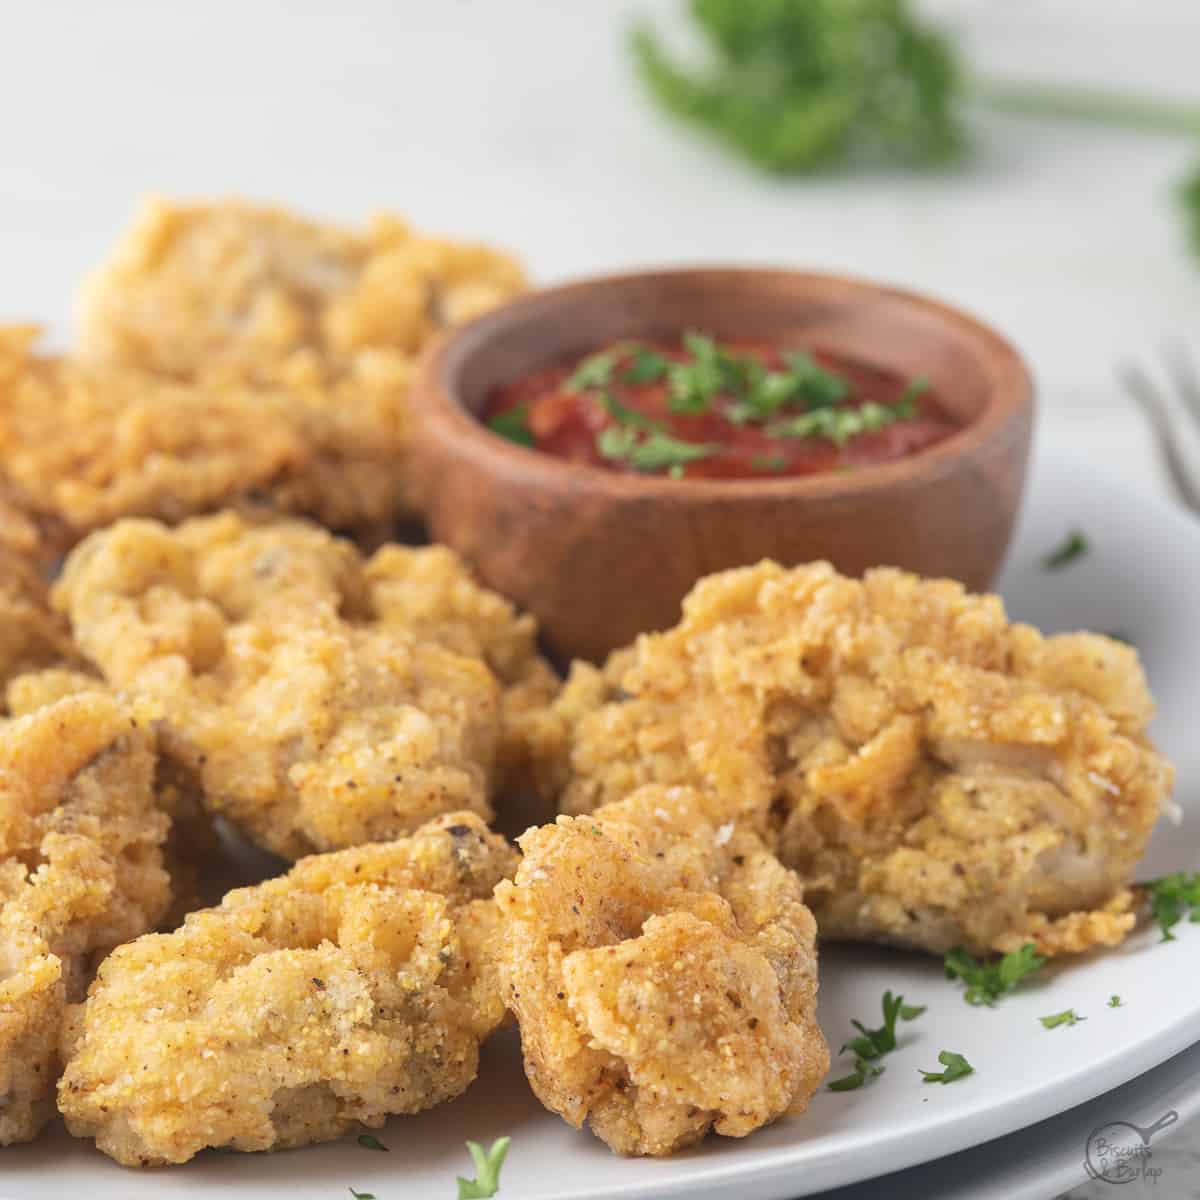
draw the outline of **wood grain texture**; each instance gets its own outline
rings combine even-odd
[[[412,394],[419,484],[433,537],[464,554],[486,582],[537,616],[553,655],[597,660],[642,632],[673,625],[686,590],[702,575],[768,557],[788,565],[826,558],[847,574],[887,563],[927,575],[956,577],[975,589],[987,588],[1003,559],[1019,506],[1030,446],[1034,405],[1031,379],[1020,357],[1002,337],[961,312],[913,294],[858,280],[796,272],[704,267],[592,279],[527,295],[464,327],[431,349],[421,364]],[[751,338],[822,349],[910,376],[929,376],[941,403],[965,424],[962,432],[911,459],[853,472],[761,480],[681,480],[626,475],[570,463],[508,442],[487,430],[476,418],[492,389],[538,367],[622,338],[671,338],[688,328],[710,332],[720,339]]]

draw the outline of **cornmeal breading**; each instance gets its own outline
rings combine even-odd
[[[93,964],[114,946],[152,928],[167,906],[170,886],[160,850],[169,821],[154,805],[154,741],[141,717],[106,694],[70,695],[0,724],[0,1145],[32,1138],[51,1115],[64,1004],[81,999]],[[23,694],[33,696],[38,687],[32,682]]]
[[[498,916],[491,890],[515,868],[516,854],[472,813],[455,813],[426,825],[410,838],[304,859],[287,876],[228,894],[219,908],[193,913],[176,933],[145,936],[107,958],[85,1004],[73,1012],[66,1040],[67,1067],[59,1089],[59,1104],[73,1135],[95,1138],[100,1149],[127,1166],[182,1162],[210,1145],[246,1151],[276,1149],[336,1138],[360,1123],[378,1127],[391,1114],[416,1113],[460,1094],[476,1075],[479,1043],[499,1025],[504,1014],[493,955],[498,939]]]
[[[443,812],[466,808],[490,818],[496,748],[501,732],[499,684],[483,658],[445,648],[428,626],[412,631],[386,615],[401,585],[392,572],[403,561],[387,551],[366,563],[352,545],[301,521],[253,526],[232,513],[189,521],[173,530],[149,521],[124,521],[89,539],[70,556],[54,596],[68,615],[81,648],[115,687],[160,704],[162,749],[209,804],[261,845],[286,857],[395,838]]]
[[[673,631],[645,637],[601,671],[578,666],[557,703],[542,745],[544,785],[558,792],[565,812],[585,812],[648,782],[705,786],[732,816],[753,822],[801,878],[823,936],[895,943],[941,953],[960,943],[977,953],[1010,950],[1029,940],[1048,955],[1118,943],[1135,924],[1129,883],[1172,784],[1172,771],[1144,734],[1154,708],[1134,649],[1089,633],[1044,637],[1029,626],[1008,623],[999,597],[969,595],[958,585],[879,568],[860,581],[840,577],[826,563],[789,570],[765,563],[704,579],[685,601],[683,620]]]
[[[511,258],[482,246],[420,236],[395,216],[379,215],[361,232],[306,220],[285,211],[238,201],[183,205],[156,198],[146,204],[110,259],[84,286],[80,305],[81,363],[59,368],[76,382],[53,406],[68,445],[44,447],[33,413],[0,449],[4,458],[19,452],[23,476],[70,502],[77,529],[132,514],[170,518],[229,505],[239,496],[262,497],[280,508],[309,515],[336,529],[378,529],[414,503],[404,459],[408,440],[406,396],[416,357],[439,331],[493,307],[525,288],[523,273]],[[106,429],[114,446],[87,451]],[[182,511],[174,517],[164,509],[172,501]]]
[[[783,868],[753,833],[716,823],[703,797],[689,789],[648,787],[585,818],[560,817],[556,824],[530,830],[518,840],[525,855],[513,882],[496,889],[504,925],[502,972],[508,1002],[520,1024],[527,1074],[541,1102],[578,1128],[586,1119],[594,1132],[620,1154],[668,1154],[701,1139],[709,1130],[740,1137],[788,1112],[802,1112],[828,1067],[828,1051],[815,1019],[817,980],[815,925],[795,876]]]

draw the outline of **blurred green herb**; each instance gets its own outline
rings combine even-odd
[[[1176,872],[1146,883],[1143,887],[1149,899],[1153,917],[1160,927],[1163,942],[1175,940],[1174,928],[1188,913],[1192,923],[1200,923],[1200,873]]]
[[[944,956],[944,966],[947,977],[961,979],[966,986],[964,998],[968,1004],[993,1006],[999,998],[1011,992],[1025,977],[1038,970],[1045,962],[1031,942],[993,962],[980,962],[962,947],[955,948]]]
[[[921,165],[953,159],[965,143],[956,110],[961,85],[954,53],[946,40],[916,20],[902,0],[690,0],[690,15],[711,49],[711,63],[697,70],[678,64],[649,25],[639,25],[633,33],[633,51],[642,80],[664,109],[707,129],[748,159],[768,170],[783,173],[815,171],[857,155]]]
[[[1112,994],[1108,1002],[1108,1007],[1113,1008],[1118,1008],[1124,1006],[1121,997],[1117,994]]]
[[[635,67],[648,91],[665,110],[704,129],[754,164],[779,175],[815,172],[859,161],[926,167],[942,165],[959,157],[968,143],[961,114],[967,100],[1010,115],[1064,119],[1200,139],[1200,105],[1098,88],[1048,83],[969,78],[956,45],[918,17],[909,0],[690,0],[687,11],[708,49],[707,63],[685,66],[667,50],[655,29],[642,22],[631,32]],[[1193,249],[1200,256],[1200,168],[1198,164],[1181,188],[1180,199]]]
[[[497,414],[488,420],[488,428],[499,435],[517,444],[532,448],[536,443],[527,422],[528,414],[525,404]]]
[[[1062,1026],[1073,1026],[1087,1019],[1079,1016],[1073,1008],[1064,1011],[1038,1018],[1041,1024],[1047,1029],[1053,1029]]]
[[[371,1134],[364,1133],[358,1136],[357,1141],[358,1145],[367,1149],[380,1152],[388,1152],[388,1148],[377,1138]]]
[[[1076,529],[1071,531],[1060,545],[1042,559],[1042,566],[1048,570],[1060,569],[1080,558],[1085,557],[1091,548],[1087,536],[1080,530]]]

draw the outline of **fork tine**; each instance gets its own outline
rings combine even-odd
[[[1126,391],[1140,407],[1148,419],[1159,453],[1176,494],[1185,506],[1200,515],[1200,488],[1192,479],[1190,470],[1181,451],[1175,421],[1168,404],[1147,374],[1135,364],[1126,364],[1118,369],[1118,375]]]
[[[1185,345],[1180,342],[1172,342],[1165,347],[1163,352],[1165,367],[1187,411],[1194,422],[1200,427],[1200,378],[1193,360]]]

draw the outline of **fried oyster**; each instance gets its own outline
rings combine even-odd
[[[824,937],[894,943],[940,954],[959,944],[976,953],[1008,952],[1029,941],[1047,955],[1118,943],[1136,923],[1129,882],[1171,788],[1172,771],[1145,734],[1154,709],[1135,650],[1111,639],[1084,633],[1045,637],[1029,626],[1009,623],[999,597],[968,595],[960,585],[877,568],[860,581],[843,578],[825,563],[790,570],[764,563],[706,578],[686,598],[681,624],[617,654],[603,671],[578,665],[552,712],[559,723],[543,745],[542,778],[567,812],[586,812],[648,782],[705,786],[732,817],[752,821],[799,877]]]
[[[169,820],[155,807],[153,738],[144,718],[107,694],[92,692],[55,699],[0,724],[0,1145],[33,1138],[52,1113],[64,1004],[81,999],[93,965],[111,948],[152,928],[167,907],[171,892],[161,853]],[[41,694],[39,676],[13,681],[8,690],[14,710]]]
[[[416,1113],[460,1094],[476,1075],[479,1043],[500,1024],[504,1014],[494,959],[499,920],[491,890],[515,867],[516,854],[472,813],[455,813],[430,823],[405,840],[306,858],[283,877],[230,893],[219,907],[191,914],[176,933],[146,936],[115,951],[103,964],[86,1004],[72,1011],[65,1043],[66,1069],[59,1088],[59,1104],[73,1135],[94,1138],[99,1148],[123,1164],[141,1166],[186,1161],[206,1146],[265,1151],[332,1139],[361,1123],[377,1127],[391,1114]]]
[[[519,1020],[528,1078],[542,1103],[578,1128],[586,1119],[595,1133],[619,1154],[665,1155],[696,1142],[710,1130],[741,1137],[788,1112],[802,1112],[828,1067],[828,1051],[815,1019],[817,980],[815,925],[796,877],[781,866],[755,834],[715,821],[706,799],[690,789],[648,787],[587,817],[563,817],[518,839],[525,855],[514,879],[495,892],[503,920],[502,976],[509,1005]]]
[[[502,744],[501,685],[489,663],[514,677],[537,669],[532,626],[474,583],[448,552],[386,549],[365,561],[352,545],[299,520],[257,525],[231,513],[188,521],[174,530],[149,521],[127,520],[91,537],[69,557],[55,599],[68,614],[80,646],[113,686],[160,703],[163,751],[210,805],[265,848],[289,858],[400,836],[442,812],[468,808],[490,819],[497,747]],[[458,597],[442,617],[420,599],[424,589]]]
[[[395,216],[379,215],[361,232],[309,221],[286,211],[236,200],[185,205],[154,198],[145,205],[111,257],[83,287],[80,306],[81,360],[68,368],[93,382],[92,404],[80,397],[63,422],[75,455],[43,446],[29,431],[15,443],[31,476],[65,493],[90,484],[103,469],[102,455],[121,458],[104,520],[124,515],[168,516],[136,495],[154,481],[161,483],[160,506],[176,493],[182,517],[251,494],[339,529],[376,528],[412,504],[404,461],[408,437],[406,395],[416,356],[440,330],[489,309],[525,288],[524,274],[512,258],[485,247],[420,235]],[[107,430],[115,446],[86,457],[84,433]]]

